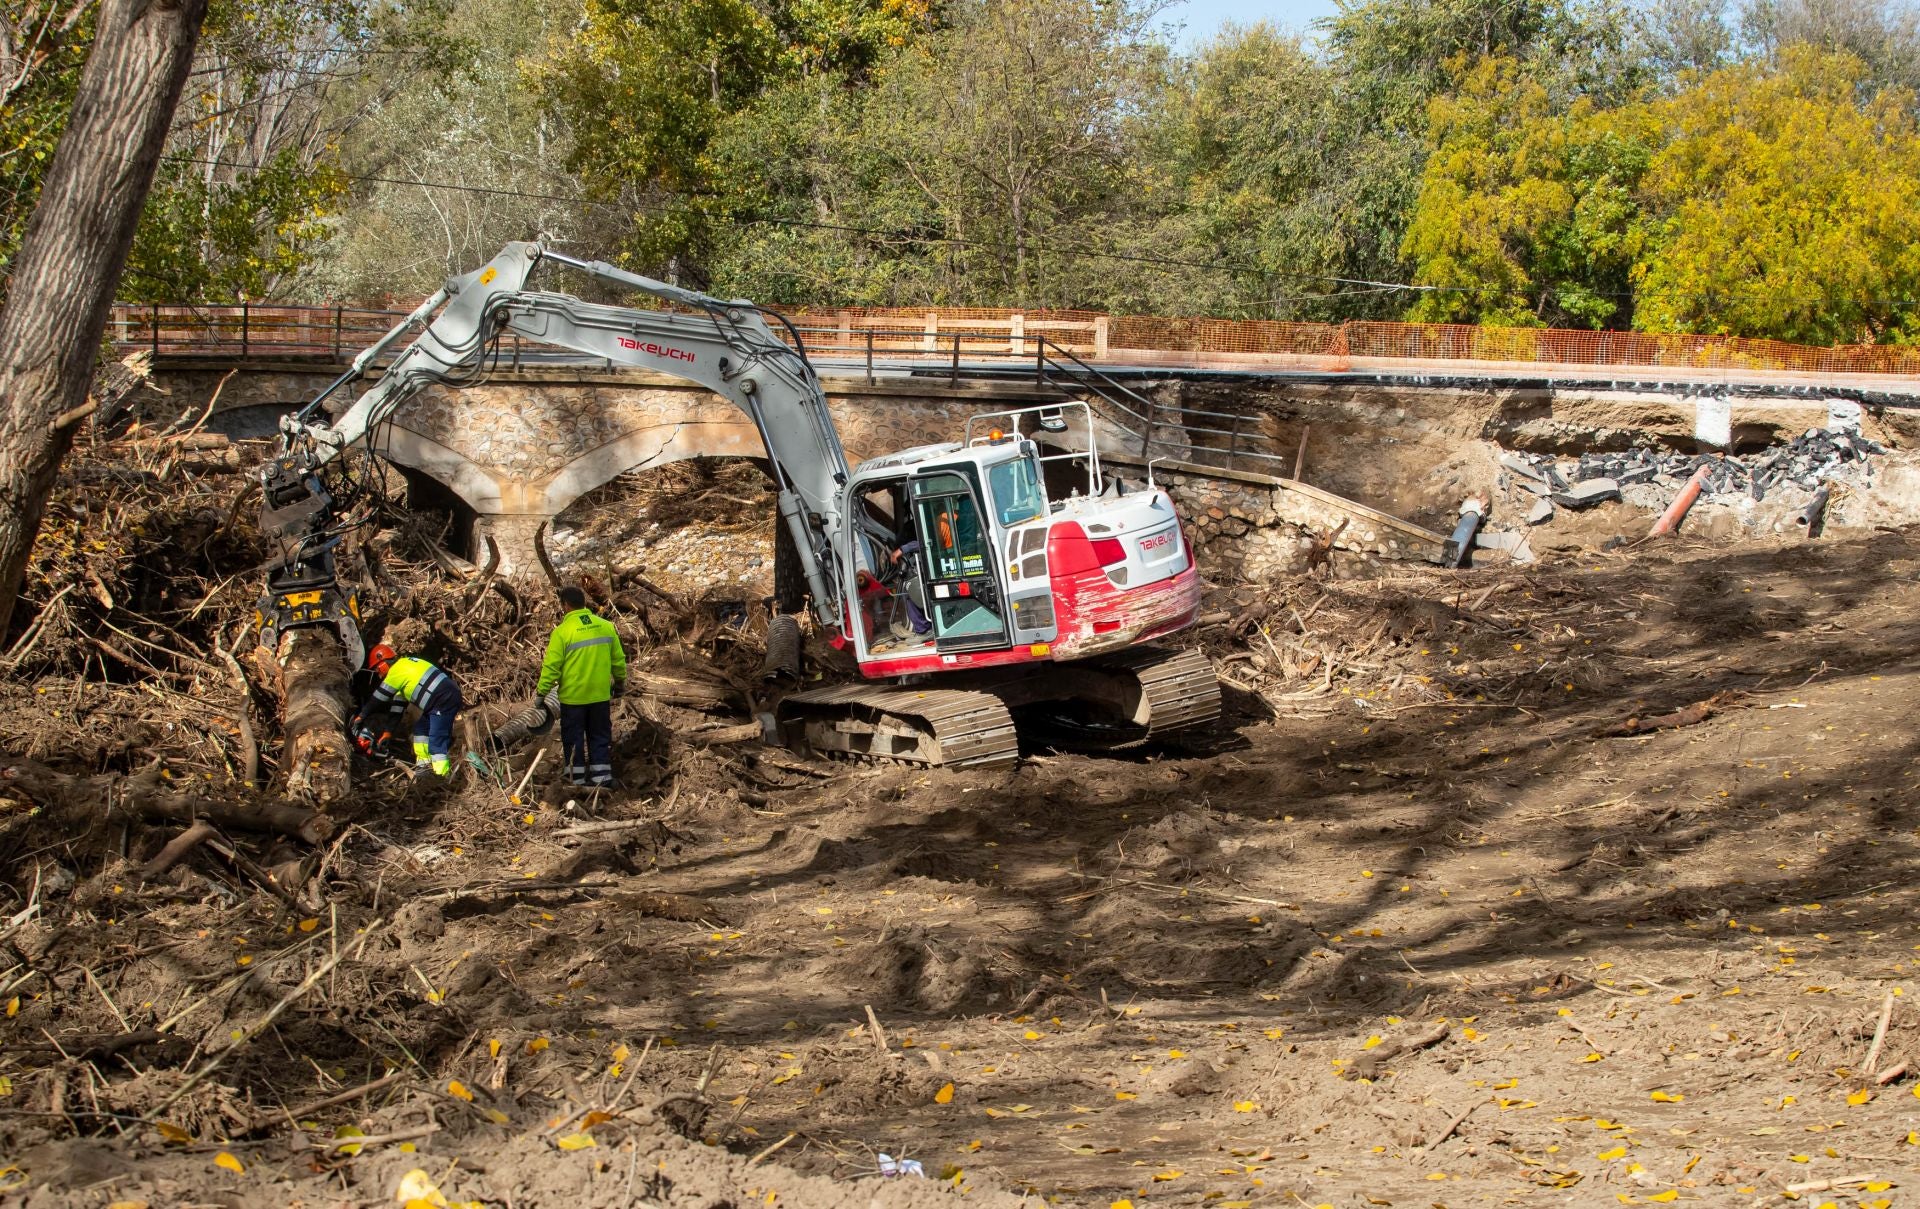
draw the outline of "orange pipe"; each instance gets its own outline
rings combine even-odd
[[[1674,500],[1653,526],[1649,536],[1659,536],[1672,533],[1685,516],[1703,488],[1710,469],[1710,464],[1703,463],[1682,487]]]

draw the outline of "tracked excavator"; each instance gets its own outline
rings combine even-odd
[[[699,384],[742,409],[764,441],[776,490],[776,608],[790,614],[809,605],[821,631],[856,660],[862,681],[784,694],[772,709],[780,741],[822,753],[940,766],[991,766],[1014,762],[1020,750],[1015,718],[1067,730],[1080,746],[1121,747],[1215,722],[1220,711],[1218,681],[1204,656],[1150,645],[1194,624],[1202,589],[1192,550],[1168,495],[1150,482],[1129,487],[1102,471],[1094,418],[1082,403],[973,416],[958,439],[849,464],[800,334],[781,316],[743,300],[722,300],[527,242],[511,243],[480,270],[449,280],[304,408],[282,420],[279,452],[262,470],[262,530],[283,542],[259,605],[261,641],[271,649],[288,629],[332,627],[356,667],[363,656],[359,601],[335,573],[338,545],[355,524],[360,484],[341,457],[358,444],[375,454],[377,430],[423,388],[480,381],[504,333],[620,365],[659,372]],[[527,288],[529,277],[544,261],[656,299],[663,309],[637,309]],[[374,383],[334,417],[326,403],[400,345]]]

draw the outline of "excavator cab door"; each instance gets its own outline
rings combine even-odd
[[[1010,644],[1005,597],[996,571],[998,560],[995,540],[970,466],[954,466],[917,473],[909,484],[916,531],[921,541],[922,573],[928,616],[932,624],[936,648],[942,652],[1004,648]]]

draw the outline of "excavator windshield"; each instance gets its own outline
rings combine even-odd
[[[1011,526],[1040,517],[1045,512],[1045,499],[1040,487],[1034,461],[1030,457],[1022,456],[991,466],[988,471],[989,487],[993,505],[1002,526]]]

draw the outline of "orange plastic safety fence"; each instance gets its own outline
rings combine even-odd
[[[1920,375],[1920,347],[1868,345],[1821,347],[1722,336],[1370,322],[1335,324],[1149,316],[1112,316],[1088,311],[985,308],[846,308],[789,312],[809,348],[826,355],[926,359],[990,356],[1035,358],[1046,344],[1091,360],[1232,368],[1367,368],[1369,363],[1435,362],[1451,368],[1524,365],[1814,374]],[[401,312],[340,307],[232,306],[159,306],[123,304],[115,308],[110,334],[123,347],[175,354],[344,355],[365,347],[400,319]]]

